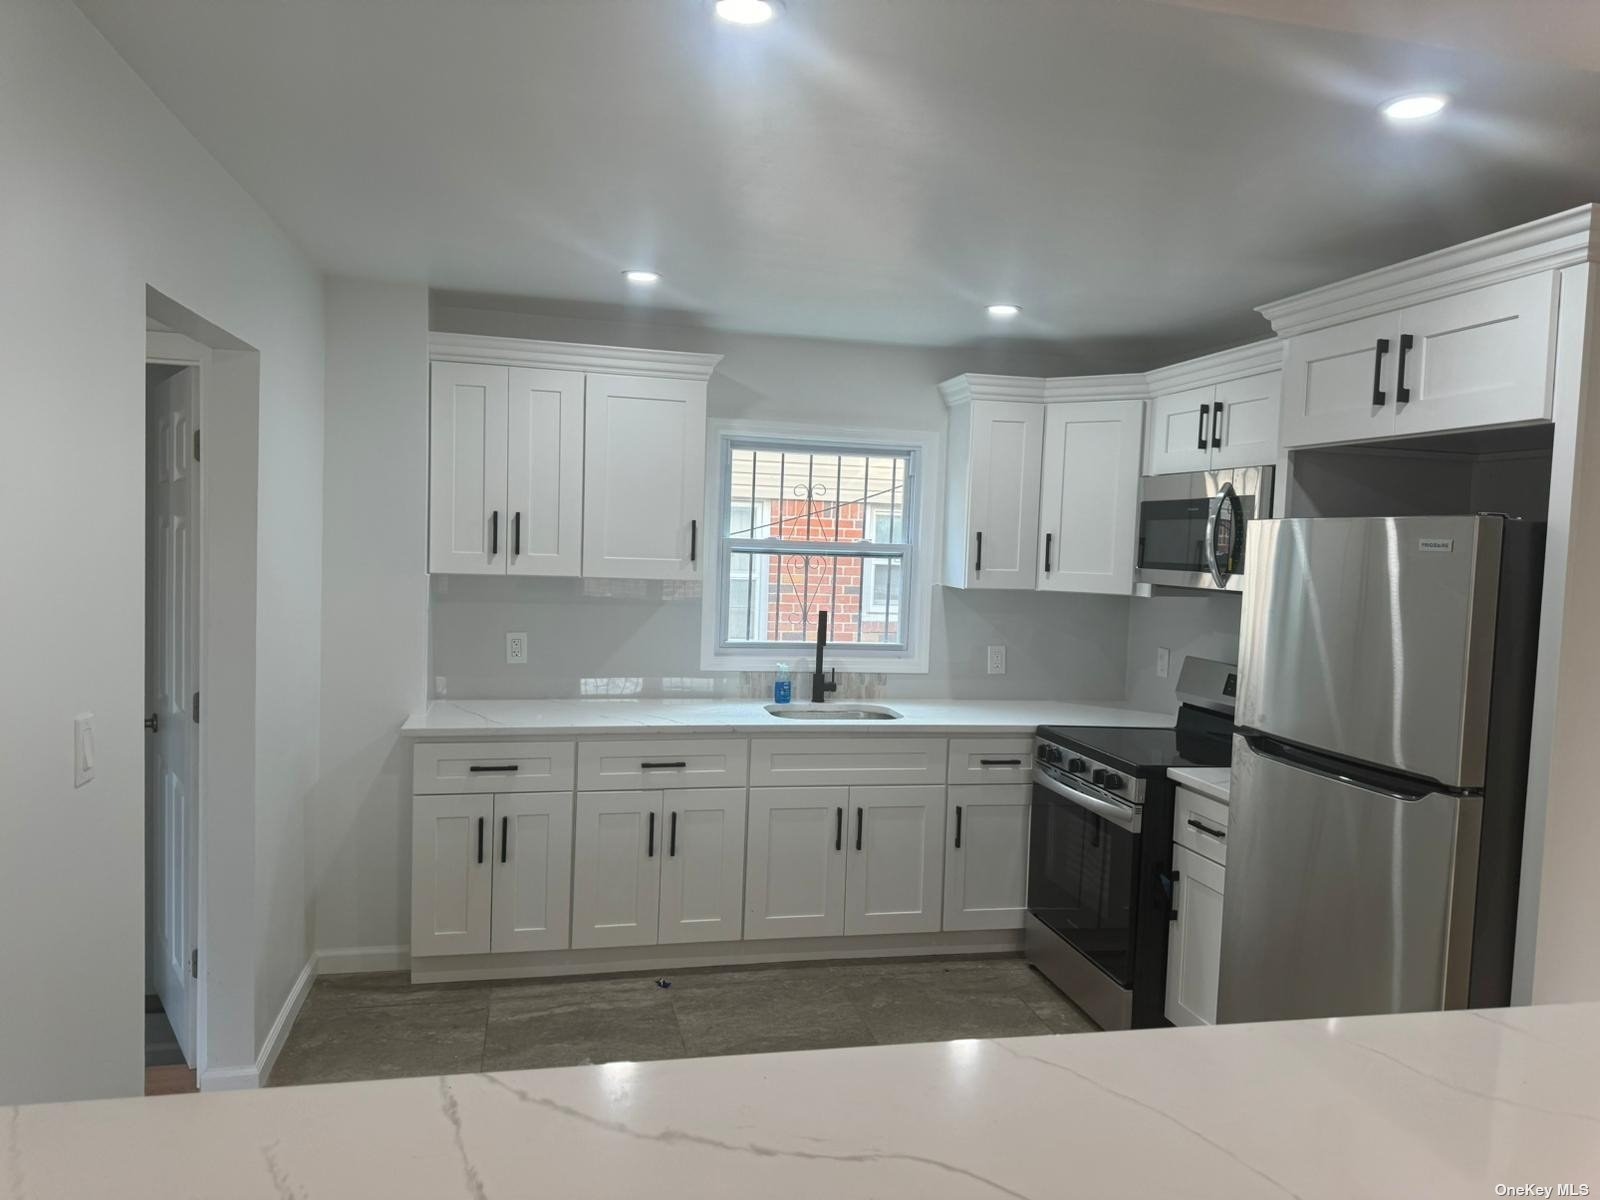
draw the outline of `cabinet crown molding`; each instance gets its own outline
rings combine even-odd
[[[482,335],[430,332],[428,339],[429,360],[468,362],[614,375],[677,379],[705,383],[722,359],[722,355],[530,340]]]
[[[1157,396],[1283,369],[1286,343],[1282,339],[1273,338],[1152,370],[1146,376],[1151,394]]]
[[[966,374],[945,381],[938,386],[948,407],[976,401],[1047,403],[1133,399],[1148,399],[1149,391],[1144,374],[1132,374],[1045,378],[974,374]]]
[[[1287,337],[1523,276],[1585,262],[1600,261],[1600,235],[1595,222],[1600,206],[1589,204],[1258,307],[1280,337]]]

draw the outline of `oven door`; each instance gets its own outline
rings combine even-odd
[[[1245,527],[1249,519],[1272,516],[1275,470],[1272,466],[1149,477],[1142,480],[1138,517],[1136,577],[1140,583],[1209,590],[1241,591],[1243,587]]]
[[[1028,911],[1124,988],[1132,988],[1137,915],[1137,880],[1140,858],[1141,809],[1080,786],[1066,777],[1042,766],[1035,768],[1031,822],[1027,895]]]

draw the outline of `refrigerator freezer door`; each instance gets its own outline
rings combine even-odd
[[[1504,518],[1460,516],[1434,518],[1294,519],[1250,523],[1241,631],[1239,726],[1354,760],[1464,788],[1482,787]]]
[[[1409,799],[1268,757],[1235,736],[1218,1007],[1218,1022],[1333,1017],[1465,1007],[1482,799],[1433,793]]]

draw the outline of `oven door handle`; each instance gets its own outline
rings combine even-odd
[[[1135,806],[1098,797],[1072,787],[1041,771],[1034,771],[1033,782],[1038,786],[1131,832],[1138,833],[1141,827],[1142,810]]]

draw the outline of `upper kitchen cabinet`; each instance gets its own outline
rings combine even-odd
[[[1554,399],[1562,268],[1583,261],[1590,239],[1588,210],[1580,208],[1260,308],[1279,335],[1288,338],[1283,387],[1282,441],[1285,448],[1326,445],[1550,420]]]
[[[1132,592],[1135,551],[1134,523],[1136,518],[1142,446],[1144,400],[1135,398],[1070,400],[1046,405],[1043,469],[1041,480],[1040,553],[1037,586],[1040,590],[1128,594]],[[1047,381],[1061,392],[1070,384],[1073,391],[1083,388],[1092,396],[1101,390],[1102,380]]]
[[[704,540],[699,526],[703,501],[707,381],[720,356],[591,346],[438,333],[430,335],[431,378],[429,570],[435,573],[685,579],[696,577]]]
[[[1147,377],[1152,395],[1150,430],[1146,474],[1157,475],[1270,464],[1277,460],[1282,378],[1282,344],[1274,339],[1149,372]]]
[[[1036,586],[1040,490],[1045,420],[1043,380],[967,374],[940,385],[950,410],[946,498],[946,536],[944,582],[952,587],[1031,590]]]

